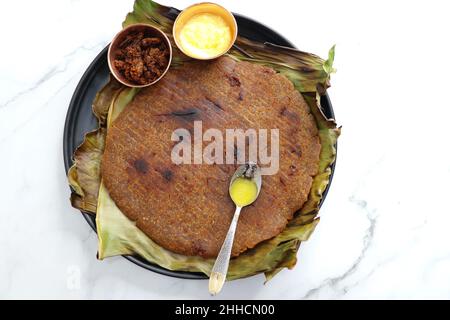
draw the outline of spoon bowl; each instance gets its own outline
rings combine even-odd
[[[250,162],[240,166],[235,172],[232,177],[230,181],[229,188],[229,192],[231,196],[231,189],[234,182],[239,178],[244,178],[249,180],[255,183],[257,191],[255,197],[252,202],[246,204],[249,205],[255,201],[258,197],[261,189],[262,184],[262,180],[261,171],[258,165],[254,163]],[[239,206],[236,204],[235,202],[236,206]]]

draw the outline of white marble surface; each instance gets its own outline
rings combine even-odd
[[[329,93],[343,131],[339,144],[339,159],[331,191],[321,211],[321,222],[310,240],[301,246],[299,263],[293,271],[284,271],[265,286],[261,276],[229,283],[220,297],[224,298],[339,299],[362,298],[450,298],[450,213],[449,198],[450,162],[449,131],[450,105],[448,97],[450,44],[447,40],[450,25],[448,5],[443,1],[300,1],[277,0],[275,6],[267,1],[221,1],[230,9],[261,21],[282,33],[302,49],[325,56],[329,47],[336,42],[336,69]],[[169,278],[144,270],[119,257],[100,262],[96,260],[96,237],[79,213],[70,207],[68,188],[63,165],[62,144],[63,125],[69,101],[79,79],[90,62],[120,28],[121,21],[132,6],[132,1],[33,1],[1,1],[0,8],[1,51],[0,63],[0,298],[110,298],[191,299],[208,298],[206,281],[192,281]],[[178,7],[186,7],[192,1],[163,2]]]

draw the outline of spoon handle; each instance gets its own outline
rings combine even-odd
[[[209,292],[213,295],[217,294],[221,290],[226,278],[226,276],[228,269],[234,238],[238,220],[240,215],[241,207],[237,207],[232,221],[225,239],[223,243],[212,270],[211,273],[209,283]]]

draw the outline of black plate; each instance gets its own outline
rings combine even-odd
[[[107,62],[107,46],[99,54],[84,73],[74,93],[70,103],[66,118],[63,141],[64,162],[66,171],[73,165],[72,156],[76,148],[81,144],[86,133],[97,128],[97,121],[92,112],[91,106],[96,94],[107,82],[109,78],[109,70]],[[265,26],[253,20],[235,13],[240,35],[261,42],[269,42],[280,45],[294,47],[287,39]],[[128,260],[144,268],[164,275],[181,278],[190,279],[206,279],[205,275],[201,273],[191,273],[167,270],[157,265],[150,263],[139,256],[123,256]],[[321,102],[323,109],[325,115],[330,118],[334,118],[334,113],[328,96],[323,96]],[[82,214],[90,226],[96,231],[95,217],[87,213]],[[322,203],[325,198],[331,183],[332,176],[324,193]],[[332,175],[334,170],[334,164],[332,170]]]

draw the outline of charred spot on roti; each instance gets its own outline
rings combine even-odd
[[[299,115],[294,111],[289,110],[287,107],[283,106],[280,111],[280,116],[283,116],[289,119],[289,120],[298,121],[299,119]]]
[[[242,87],[239,92],[238,99],[239,101],[243,101],[244,99],[244,93]]]
[[[292,147],[291,152],[292,153],[298,156],[299,157],[301,157],[302,154],[300,146],[296,145],[298,146]]]
[[[149,166],[146,160],[142,158],[140,158],[133,161],[133,167],[135,168],[138,173],[143,174],[147,174],[148,170],[149,170]]]
[[[200,112],[198,109],[194,108],[187,108],[189,109],[179,110],[178,110],[171,112],[171,115],[177,117],[194,118],[198,117],[198,116]]]
[[[236,75],[227,75],[227,77],[229,81],[231,87],[240,87],[241,85],[241,83],[239,79]]]
[[[223,106],[217,101],[213,100],[208,97],[205,97],[205,100],[207,104],[212,106],[222,111],[224,110]]]
[[[170,182],[172,180],[173,176],[173,172],[169,169],[165,169],[162,171],[162,175],[165,180],[165,181]]]
[[[163,113],[157,114],[154,116],[159,117],[170,117],[184,120],[185,121],[193,121],[201,119],[200,115],[201,111],[197,108],[193,107],[191,108],[187,108],[175,110],[168,113]],[[158,122],[164,122],[163,120],[159,119]]]

